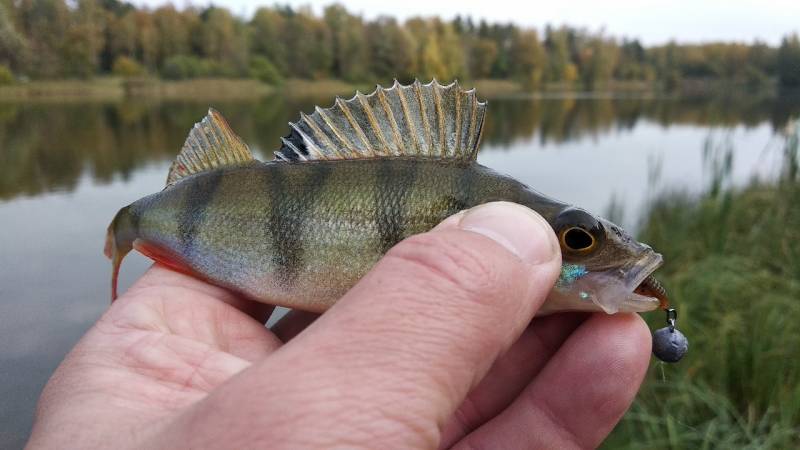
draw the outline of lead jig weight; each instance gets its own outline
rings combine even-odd
[[[666,317],[667,327],[656,330],[653,334],[653,354],[661,361],[672,363],[678,362],[688,352],[688,339],[676,328],[677,312],[673,307],[666,310]]]

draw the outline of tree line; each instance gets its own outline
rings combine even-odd
[[[460,17],[447,21],[437,18],[413,18],[402,22],[387,16],[368,21],[338,5],[327,6],[320,17],[309,9],[284,6],[259,8],[250,19],[241,18],[220,7],[178,9],[170,4],[150,10],[117,0],[0,0],[0,83],[21,79],[89,78],[97,75],[154,76],[170,79],[205,77],[252,77],[276,85],[286,78],[322,79],[336,78],[354,82],[397,79],[492,79],[515,80],[531,90],[550,84],[587,89],[601,88],[615,81],[647,82],[673,90],[686,80],[718,79],[758,86],[778,81],[783,86],[800,86],[800,40],[797,34],[787,35],[778,48],[758,41],[751,43],[669,44],[645,47],[639,40],[613,37],[603,32],[565,26],[536,29]]]

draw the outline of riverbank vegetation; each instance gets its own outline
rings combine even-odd
[[[725,178],[734,164],[728,152],[708,147],[705,152],[711,174],[711,182],[707,193],[697,198],[678,192],[664,194],[652,206],[641,235],[642,240],[663,252],[667,263],[659,272],[680,314],[678,325],[690,339],[690,350],[686,358],[677,365],[652,364],[649,377],[631,410],[606,444],[607,449],[676,449],[693,448],[786,449],[800,446],[800,343],[800,224],[800,181],[798,170],[798,146],[800,130],[790,127],[785,143],[782,173],[777,182],[754,181],[750,186],[739,190],[725,189]],[[653,328],[663,326],[663,317],[650,317]]]
[[[112,75],[125,78],[155,77],[170,80],[201,78],[251,78],[274,86],[289,78],[311,80],[334,79],[358,84],[421,78],[508,81],[517,89],[600,90],[616,87],[674,90],[703,90],[716,81],[753,88],[800,85],[800,41],[796,35],[787,36],[778,48],[760,42],[746,43],[668,44],[646,47],[638,40],[616,37],[600,31],[564,26],[539,30],[460,17],[450,21],[433,18],[412,18],[402,23],[387,16],[368,21],[338,5],[327,6],[319,17],[307,9],[284,6],[259,8],[252,17],[242,18],[220,7],[177,9],[169,4],[152,10],[116,0],[0,0],[0,85],[50,79],[83,79]]]

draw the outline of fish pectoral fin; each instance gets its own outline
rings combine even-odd
[[[171,166],[167,178],[167,186],[171,186],[186,176],[227,166],[243,165],[255,161],[252,153],[247,145],[235,134],[221,114],[210,107],[207,116],[193,126],[180,152]]]
[[[332,107],[325,109],[317,107],[312,115],[301,114],[301,119],[290,124],[290,134],[282,138],[283,145],[275,154],[275,160],[293,162],[390,157],[409,157],[447,159],[468,162],[475,161],[484,122],[486,103],[478,100],[474,89],[464,90],[456,81],[444,87],[435,80],[423,85],[418,80],[409,85],[401,85],[396,81],[389,89],[379,86],[369,96],[358,92],[349,100],[337,99]]]

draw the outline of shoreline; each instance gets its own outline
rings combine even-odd
[[[147,78],[98,77],[90,80],[56,80],[21,82],[16,84],[0,86],[0,102],[19,102],[122,101],[130,99],[203,101],[220,100],[251,100],[273,95],[281,95],[293,99],[332,97],[337,95],[350,96],[358,90],[365,93],[371,92],[376,84],[364,83],[353,83],[335,79],[317,80],[290,79],[279,86],[269,85],[254,79],[204,78],[175,81]],[[510,80],[484,79],[460,82],[466,88],[476,88],[483,98],[521,97],[534,98],[607,98],[632,96],[645,97],[702,96],[723,92],[731,94],[730,85],[719,81],[706,81],[700,90],[696,81],[687,89],[671,92],[660,91],[653,83],[614,81],[602,89],[585,90],[559,84],[546,85],[534,91],[525,91],[518,82]],[[761,91],[761,94],[774,95],[774,91]]]

